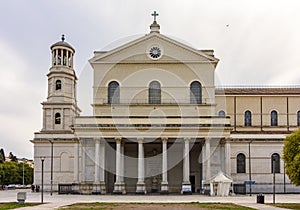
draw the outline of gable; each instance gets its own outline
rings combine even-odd
[[[207,62],[217,64],[218,59],[214,57],[210,51],[203,51],[197,50],[180,42],[158,33],[151,33],[112,50],[105,52],[95,52],[95,56],[88,61],[92,64],[97,63],[163,63],[170,63],[174,62],[189,63],[198,63]],[[149,51],[152,46],[157,46],[162,50],[162,55],[160,59],[154,60],[149,57]]]

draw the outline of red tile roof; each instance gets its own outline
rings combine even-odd
[[[300,94],[300,86],[288,86],[276,87],[278,86],[270,87],[250,87],[243,86],[239,87],[217,87],[214,94],[219,95],[267,95],[296,95]]]

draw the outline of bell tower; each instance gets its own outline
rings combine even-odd
[[[48,75],[47,73],[48,81],[48,93],[47,100],[42,103],[43,109],[43,125],[42,132],[53,131],[68,131],[72,132],[70,127],[74,122],[74,117],[79,116],[80,110],[77,105],[76,92],[76,88],[77,78],[74,69],[73,64],[73,60],[75,51],[73,47],[65,41],[64,35],[62,35],[61,41],[54,44],[50,47],[52,55],[52,62]]]

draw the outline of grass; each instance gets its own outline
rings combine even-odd
[[[280,203],[272,204],[268,203],[268,205],[270,205],[282,208],[293,209],[300,209],[300,203]]]
[[[17,208],[32,206],[40,205],[40,203],[31,203],[19,204],[16,202],[6,202],[4,203],[0,203],[0,210],[14,209]]]
[[[62,210],[79,210],[77,209],[86,210],[98,209],[105,210],[120,210],[135,209],[148,210],[152,209],[163,210],[169,210],[174,209],[174,208],[178,210],[182,209],[187,210],[194,210],[199,209],[208,210],[212,209],[221,210],[229,209],[240,210],[252,210],[252,208],[245,207],[241,206],[231,203],[201,203],[197,202],[189,203],[101,203],[97,202],[95,203],[80,203],[74,204],[60,208]]]
[[[198,203],[199,208],[204,209],[218,209],[223,210],[227,209],[242,210],[252,210],[253,208],[246,207],[231,203]]]

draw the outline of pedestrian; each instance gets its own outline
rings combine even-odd
[[[32,192],[34,192],[35,191],[35,187],[32,183],[31,188]]]

